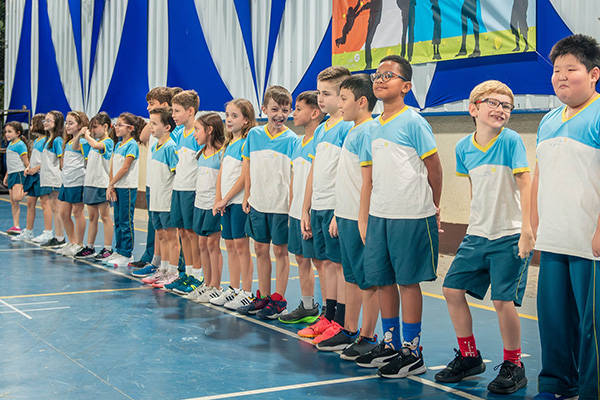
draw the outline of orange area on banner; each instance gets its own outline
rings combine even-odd
[[[366,39],[369,16],[370,16],[370,0],[333,0],[333,7],[332,38],[332,54],[338,54],[359,51],[364,45]],[[336,41],[343,36],[343,32],[346,25],[351,28],[347,34],[346,39],[344,44],[336,45]]]

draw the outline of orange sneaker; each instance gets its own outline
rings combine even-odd
[[[320,316],[317,322],[305,328],[298,331],[297,333],[300,337],[311,338],[315,338],[321,334],[331,325],[331,321],[327,320],[324,316]]]
[[[317,344],[323,341],[331,338],[341,331],[344,328],[336,322],[332,321],[329,327],[321,334],[313,339],[313,344]]]

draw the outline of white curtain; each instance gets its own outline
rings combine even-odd
[[[168,13],[168,0],[150,0],[148,4],[148,81],[150,89],[159,86],[166,86],[168,70],[169,38]]]
[[[25,4],[26,0],[10,0],[6,2],[6,26],[5,31],[6,37],[5,60],[5,75],[4,102],[5,108],[9,108],[16,70],[17,59],[23,22]]]

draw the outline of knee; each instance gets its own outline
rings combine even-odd
[[[269,245],[267,244],[255,242],[255,250],[257,257],[268,255],[269,249]]]
[[[453,303],[458,301],[462,301],[465,297],[464,291],[456,289],[451,288],[443,287],[443,294],[448,303]]]
[[[280,245],[274,245],[273,248],[273,252],[276,258],[283,258],[288,256],[287,247],[288,246]]]
[[[512,301],[508,301],[492,300],[494,307],[499,314],[508,311],[512,309],[515,309],[514,303]]]

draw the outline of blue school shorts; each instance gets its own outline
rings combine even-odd
[[[150,211],[150,217],[155,230],[159,230],[164,229],[173,228],[171,222],[170,213],[166,212]]]
[[[226,207],[225,211],[221,217],[222,233],[223,240],[228,240],[239,239],[247,237],[245,231],[245,227],[247,218],[247,214],[244,212],[241,204],[231,204]]]
[[[58,200],[65,202],[74,204],[83,202],[83,186],[69,187],[65,187],[62,185],[59,191]]]
[[[195,203],[195,191],[179,191],[173,190],[171,206],[171,222],[173,227],[187,229],[189,230],[194,229]]]
[[[196,233],[201,236],[208,236],[217,232],[221,232],[221,219],[220,214],[213,216],[212,210],[201,209],[194,207],[193,224],[193,228]],[[158,229],[156,226],[155,224],[155,228]]]
[[[106,193],[107,188],[102,188],[85,186],[83,190],[83,203],[87,205],[98,205],[108,201]]]
[[[334,210],[318,210],[320,211],[311,210],[311,227],[313,235],[313,241],[316,258],[320,260],[329,260],[336,263],[341,263],[342,261],[339,241],[339,237],[332,238],[329,232],[329,226],[334,215]]]
[[[289,217],[288,249],[290,253],[307,258],[315,258],[315,255],[313,239],[311,238],[307,240],[303,239],[301,228],[301,220],[291,217]]]
[[[288,242],[288,214],[270,213],[262,213],[251,207],[246,224],[245,230],[247,235],[257,242],[262,243],[272,243],[275,245],[286,245]]]
[[[372,285],[383,286],[396,284],[401,285],[407,285],[436,280],[438,257],[438,231],[435,215],[426,218],[416,219],[391,219],[381,218],[369,215],[364,256],[364,269],[367,282]]]
[[[364,245],[360,236],[357,221],[336,217],[337,222],[344,277],[346,282],[358,285],[360,289],[364,290],[374,285],[368,283],[365,277],[364,262]]]
[[[33,175],[28,175],[25,177],[24,190],[26,190],[29,197],[40,197],[45,195],[49,195],[52,191],[52,187],[40,187],[40,177],[38,173]]]
[[[17,184],[23,185],[25,180],[24,174],[23,171],[18,171],[20,172],[16,172],[8,174],[7,181],[8,185],[8,189],[10,189]]]
[[[515,305],[520,306],[525,292],[527,277],[527,272],[531,256],[521,259],[518,255],[518,242],[521,234],[516,234],[492,240],[472,235],[466,235],[461,244],[444,280],[443,286],[455,289],[466,290],[468,294],[478,299],[483,299],[491,283],[491,299],[501,301],[513,301]]]

